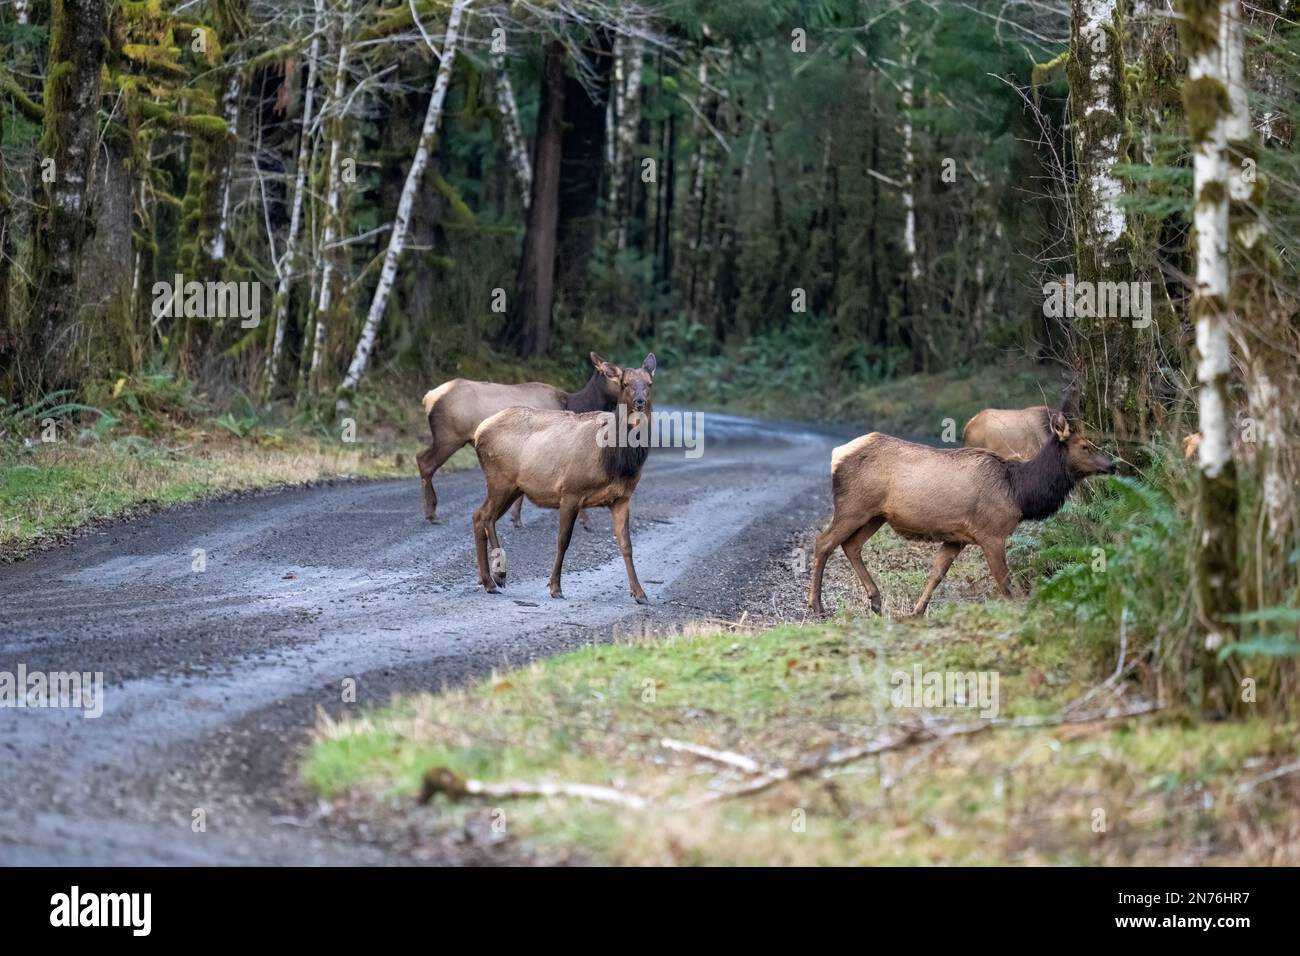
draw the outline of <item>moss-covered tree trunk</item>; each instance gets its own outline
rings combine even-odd
[[[93,330],[85,324],[94,320],[78,312],[77,277],[89,219],[90,186],[95,166],[102,70],[105,56],[105,0],[51,0],[50,53],[44,100],[43,129],[34,171],[35,212],[30,280],[31,380],[40,391],[76,387],[89,356],[85,347]]]
[[[1246,550],[1247,569],[1253,563],[1253,573],[1243,573],[1248,606],[1278,605],[1294,600],[1299,568],[1289,559],[1298,518],[1296,487],[1300,477],[1300,449],[1291,437],[1300,434],[1300,411],[1292,397],[1300,390],[1300,372],[1295,357],[1300,348],[1300,328],[1289,320],[1296,306],[1293,286],[1279,274],[1280,264],[1272,236],[1261,213],[1266,206],[1268,187],[1259,166],[1261,144],[1252,122],[1248,102],[1243,18],[1235,3],[1230,3],[1223,31],[1229,107],[1227,131],[1231,284],[1236,318],[1233,328],[1249,413],[1237,433],[1245,447],[1254,446],[1255,494],[1252,513],[1244,518],[1243,527],[1260,529],[1255,546]],[[1259,84],[1267,88],[1271,80],[1261,75]]]
[[[13,234],[13,205],[8,189],[3,162],[0,158],[0,390],[4,394],[14,395],[18,390],[14,377],[17,373],[18,343],[18,332],[13,323],[14,314],[10,300],[10,265],[14,251]],[[0,101],[0,144],[4,141],[7,106]]]
[[[1070,53],[1067,66],[1076,173],[1075,196],[1076,282],[1096,284],[1112,282],[1127,283],[1135,278],[1129,253],[1127,217],[1118,200],[1124,189],[1115,169],[1125,159],[1128,143],[1126,120],[1128,105],[1120,0],[1072,0]],[[1075,315],[1072,338],[1072,360],[1082,383],[1080,412],[1087,423],[1125,438],[1132,429],[1136,411],[1137,333],[1128,316],[1110,316],[1104,313]]]
[[[1229,703],[1221,695],[1217,651],[1234,636],[1234,625],[1227,619],[1239,609],[1237,537],[1238,490],[1228,390],[1232,364],[1229,346],[1229,219],[1227,141],[1228,96],[1220,31],[1232,0],[1182,0],[1181,42],[1188,59],[1188,74],[1184,86],[1184,101],[1193,153],[1195,207],[1193,230],[1196,266],[1191,315],[1196,324],[1198,401],[1201,437],[1199,448],[1199,545],[1195,572],[1197,607],[1203,638],[1203,665],[1207,704],[1221,710]]]

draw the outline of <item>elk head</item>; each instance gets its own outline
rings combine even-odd
[[[589,353],[591,361],[599,376],[599,387],[606,407],[615,407],[619,402],[622,389],[622,378],[624,371],[618,366],[605,360],[597,353],[593,351]]]
[[[653,353],[648,353],[641,368],[624,369],[602,360],[598,365],[607,382],[613,383],[617,391],[617,405],[625,407],[628,425],[634,428],[639,427],[642,416],[651,413],[652,399],[653,376],[657,366],[657,361]],[[600,357],[592,353],[593,363]]]
[[[1050,417],[1050,425],[1055,440],[1064,447],[1066,468],[1071,480],[1076,481],[1098,474],[1113,474],[1117,469],[1117,463],[1112,458],[1101,451],[1075,427],[1071,426],[1066,414],[1062,412],[1053,412]]]

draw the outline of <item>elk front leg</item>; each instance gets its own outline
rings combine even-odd
[[[998,592],[1004,598],[1012,600],[1013,596],[1010,586],[1010,580],[1005,551],[1005,540],[997,540],[980,543],[991,574],[994,579]]]
[[[951,565],[964,548],[964,544],[960,542],[945,542],[937,553],[932,566],[931,574],[912,613],[918,616],[924,613],[934,591],[946,575]]]
[[[648,600],[638,578],[634,567],[632,546],[630,536],[630,500],[625,498],[614,502],[610,507],[615,536],[624,559],[632,596],[638,604],[647,604]]]
[[[515,502],[511,517],[512,519],[512,526],[516,528],[522,527],[522,517],[521,519],[523,500],[522,494]]]
[[[552,598],[557,599],[564,597],[561,587],[561,571],[564,558],[571,539],[573,529],[579,509],[576,504],[561,502],[557,548],[557,555],[548,587]]]

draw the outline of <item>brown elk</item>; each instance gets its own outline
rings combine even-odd
[[[1009,459],[1028,461],[1053,437],[1050,419],[1053,410],[1045,405],[1021,409],[984,409],[970,419],[963,430],[963,444],[967,447],[984,448]],[[1062,411],[1071,423],[1077,420],[1077,390],[1074,384],[1066,387],[1062,402]]]
[[[417,456],[423,493],[425,517],[431,522],[436,521],[437,497],[432,485],[433,475],[456,451],[473,441],[475,430],[490,416],[508,407],[519,406],[578,412],[588,412],[614,409],[620,391],[618,367],[591,351],[590,357],[595,369],[585,386],[577,392],[568,393],[545,383],[501,384],[460,379],[451,380],[424,394],[423,404],[432,437],[431,446]],[[515,527],[520,525],[521,497],[513,516]]]
[[[473,440],[488,486],[487,498],[473,517],[478,576],[485,590],[493,593],[506,578],[505,561],[495,531],[496,522],[515,501],[525,496],[537,506],[560,510],[557,553],[549,584],[550,596],[562,599],[561,570],[576,518],[582,507],[609,507],[615,535],[624,560],[632,596],[641,605],[648,601],[635,572],[630,535],[630,499],[639,482],[649,450],[648,442],[630,439],[647,433],[652,410],[651,393],[656,360],[651,352],[639,369],[617,369],[619,412],[578,413],[514,406],[491,416],[478,427]],[[620,418],[634,430],[619,435]],[[488,545],[492,547],[493,567],[488,564]]]
[[[861,558],[867,540],[886,522],[902,537],[941,542],[930,576],[912,613],[921,615],[952,563],[969,543],[981,548],[1000,595],[1011,597],[1005,550],[1006,540],[1022,520],[1042,520],[1060,510],[1076,482],[1093,475],[1114,472],[1116,463],[1071,427],[1064,414],[1055,411],[1049,418],[1053,437],[1028,462],[1010,459],[980,448],[939,449],[872,432],[832,451],[833,514],[829,525],[816,539],[808,603],[817,614],[824,613],[821,598],[823,571],[831,552],[839,545],[852,565],[876,613],[881,613],[881,594]]]

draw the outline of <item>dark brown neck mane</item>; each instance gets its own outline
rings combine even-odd
[[[1022,514],[1022,520],[1042,520],[1056,513],[1066,501],[1075,483],[1068,471],[1065,445],[1053,438],[1029,461],[1006,461],[1006,467],[1012,498]]]
[[[645,438],[645,444],[633,446],[628,443],[629,437],[637,431],[629,426],[624,434],[618,435],[619,443],[613,446],[605,446],[600,449],[602,467],[606,478],[611,481],[628,480],[638,477],[649,455],[649,416],[653,413],[648,405],[644,413],[647,425],[640,432]],[[621,423],[619,413],[614,410],[616,431]]]
[[[617,399],[607,398],[602,386],[602,375],[599,371],[595,371],[583,388],[576,392],[565,394],[565,410],[579,413],[595,411],[611,411],[616,407]]]

